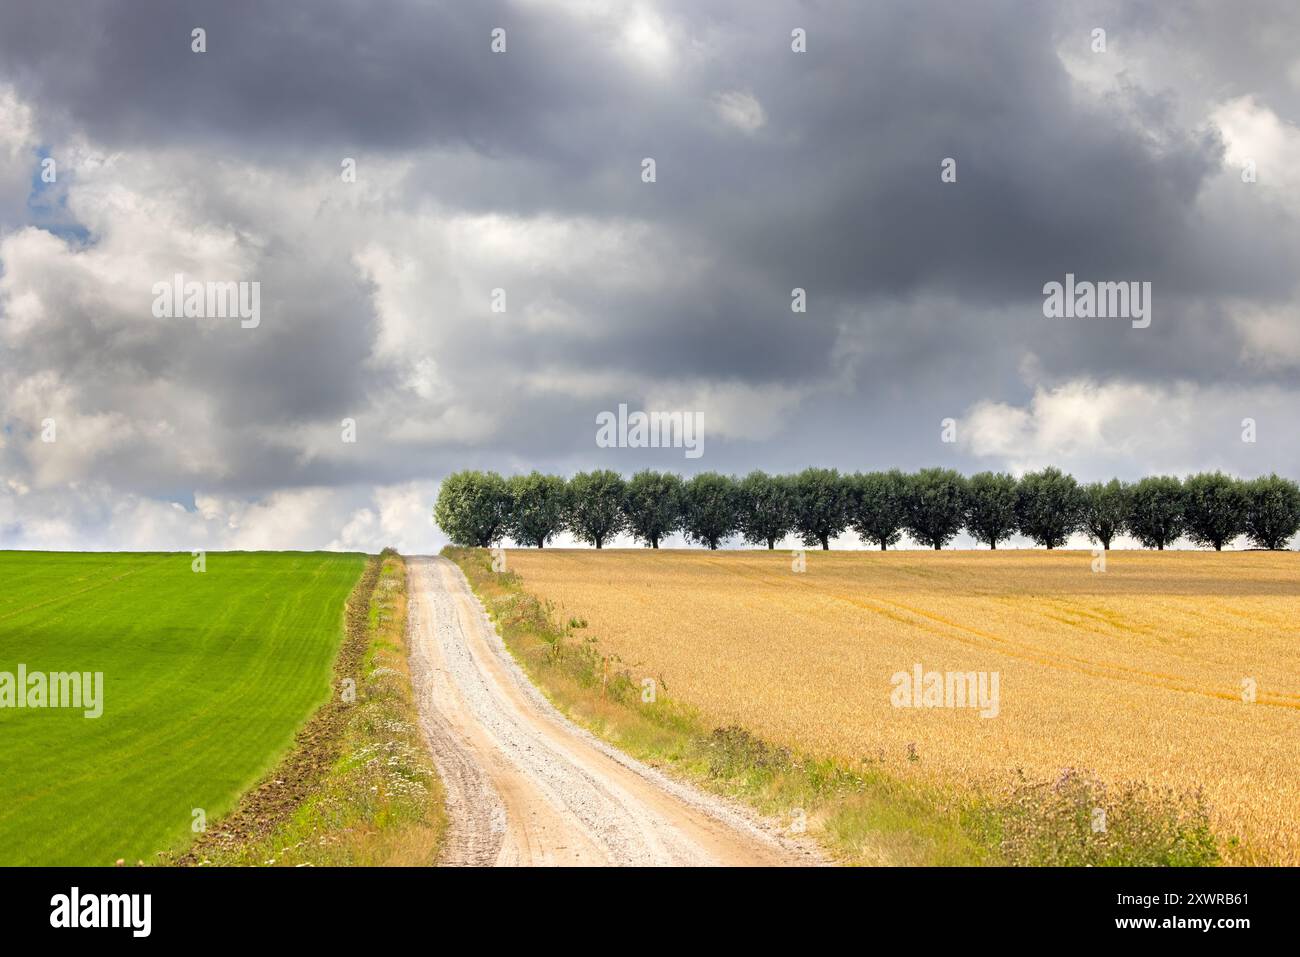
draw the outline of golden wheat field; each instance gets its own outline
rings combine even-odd
[[[806,571],[794,573],[789,551],[510,550],[507,561],[531,593],[554,602],[558,614],[586,618],[590,635],[636,677],[654,676],[667,694],[692,706],[716,725],[738,724],[768,739],[814,755],[877,761],[960,786],[965,783],[997,784],[1021,769],[1033,779],[1049,780],[1068,768],[1092,771],[1106,782],[1141,782],[1183,790],[1204,789],[1217,832],[1244,842],[1233,856],[1240,861],[1300,864],[1300,554],[1112,551],[1104,573],[1093,572],[1091,553],[1063,551],[937,552],[807,552]],[[988,718],[971,708],[896,707],[897,673],[919,666],[925,671],[998,674],[998,714]]]

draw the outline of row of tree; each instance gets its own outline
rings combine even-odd
[[[434,512],[435,521],[455,545],[488,547],[508,537],[519,545],[542,547],[562,530],[599,549],[622,531],[653,548],[674,532],[713,550],[733,535],[770,549],[791,533],[809,547],[829,548],[830,541],[849,530],[883,551],[905,534],[921,545],[940,549],[964,530],[991,549],[1018,533],[1049,549],[1062,546],[1077,531],[1109,550],[1113,538],[1126,533],[1147,548],[1162,549],[1184,536],[1199,546],[1220,550],[1243,534],[1258,548],[1283,549],[1300,528],[1300,485],[1275,475],[1245,481],[1216,472],[1188,477],[1149,477],[1132,484],[1115,481],[1083,485],[1054,467],[1017,477],[987,471],[968,478],[951,469],[932,468],[909,474],[897,470],[843,475],[833,469],[809,468],[795,475],[770,475],[757,471],[739,479],[708,471],[686,479],[671,473],[640,471],[627,480],[608,469],[581,473],[569,479],[537,472],[505,478],[494,472],[461,471],[443,480]]]

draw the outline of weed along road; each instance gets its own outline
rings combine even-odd
[[[451,824],[443,862],[458,865],[779,865],[823,863],[811,845],[783,835],[776,823],[762,821],[718,799],[681,784],[607,746],[560,714],[537,690],[514,662],[458,567],[444,558],[411,558],[409,564],[411,666],[423,726],[444,783]]]

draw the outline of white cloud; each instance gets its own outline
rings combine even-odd
[[[1296,407],[1300,407],[1300,394],[1273,386],[1235,387],[1106,383],[1077,379],[1050,387],[1039,386],[1026,405],[982,401],[970,407],[958,423],[958,441],[975,456],[991,460],[991,466],[1020,473],[1054,464],[1085,480],[1166,472],[1177,474],[1220,468],[1231,473],[1249,475],[1275,470],[1291,475],[1300,470],[1300,453],[1288,440]],[[1242,442],[1242,420],[1248,418],[1256,420],[1257,443]]]
[[[1293,210],[1300,211],[1300,127],[1279,118],[1276,113],[1252,96],[1244,96],[1219,104],[1211,114],[1211,119],[1221,132],[1226,144],[1225,161],[1230,170],[1238,175],[1248,161],[1255,162],[1257,182],[1249,185],[1268,192],[1279,201],[1290,205]]]
[[[376,551],[389,545],[404,554],[432,554],[447,542],[432,521],[432,503],[436,500],[437,482],[412,482],[394,486],[382,487],[375,489],[373,505],[354,512],[337,539],[330,543],[330,549]]]
[[[646,224],[621,218],[603,221],[580,217],[442,214],[432,210],[388,217],[382,234],[361,246],[353,263],[373,286],[372,297],[379,324],[372,357],[379,362],[416,366],[435,358],[453,323],[479,324],[487,336],[497,327],[516,330],[521,319],[528,333],[596,331],[598,326],[548,289],[570,282],[604,290],[609,294],[646,295],[670,281],[685,281],[680,261],[671,263],[678,271],[675,277],[669,272],[668,251],[673,248],[667,238],[654,235]],[[505,313],[493,313],[490,309],[494,289],[505,290]]]
[[[0,158],[14,159],[35,145],[35,130],[31,108],[19,98],[11,85],[0,85]]]
[[[389,544],[408,554],[435,553],[447,542],[430,519],[438,485],[431,481],[365,488],[285,488],[259,500],[195,493],[193,509],[178,503],[117,491],[102,483],[76,483],[44,491],[0,485],[0,529],[5,547],[41,549],[144,550],[172,551],[209,550],[251,550],[293,548],[376,552]]]
[[[766,115],[761,103],[751,93],[740,91],[729,91],[713,95],[712,103],[714,110],[723,122],[747,134],[754,134],[766,124]]]
[[[30,107],[19,98],[11,86],[0,84],[0,227],[18,220],[25,206],[32,179],[37,170],[37,135],[33,113]]]
[[[666,72],[674,62],[676,39],[673,24],[649,5],[638,4],[626,19],[620,38],[620,48],[625,54],[652,71],[660,73]]]
[[[686,43],[684,27],[656,4],[647,0],[515,0],[519,4],[551,16],[559,11],[575,21],[584,38],[599,37],[610,44],[624,61],[643,71],[660,75],[666,74],[677,62],[677,55]]]
[[[1245,303],[1237,305],[1230,310],[1231,318],[1243,337],[1242,359],[1266,369],[1300,368],[1300,299],[1279,305],[1261,306]]]

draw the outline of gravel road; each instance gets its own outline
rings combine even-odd
[[[411,665],[423,727],[445,787],[451,824],[442,863],[467,866],[616,865],[805,865],[825,863],[811,843],[782,833],[780,826],[674,780],[612,748],[565,718],[542,696],[514,662],[459,569],[446,558],[408,558]]]

